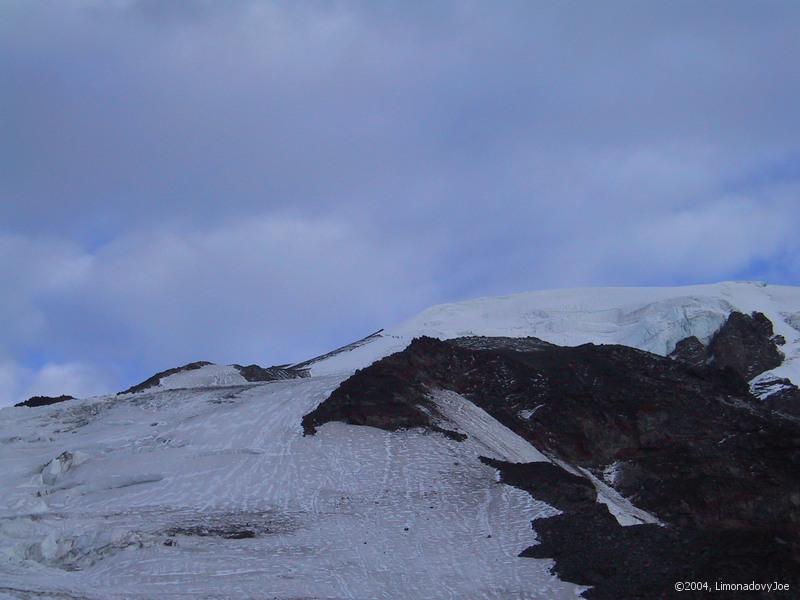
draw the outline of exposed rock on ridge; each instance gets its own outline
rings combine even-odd
[[[24,406],[31,407],[37,407],[50,405],[74,399],[74,397],[69,395],[61,395],[56,397],[44,396],[34,396],[24,401],[13,405],[16,407],[20,407]]]
[[[263,368],[255,364],[244,366],[236,364],[230,366],[237,371],[247,382],[257,382],[272,381],[308,377],[309,373],[307,369],[284,365]],[[187,371],[195,371],[215,364],[207,361],[196,361],[179,367],[173,368],[157,373],[144,381],[117,394],[137,393],[161,384],[162,379]]]
[[[234,363],[233,367],[249,382],[259,382],[292,379],[309,376],[308,370],[294,367],[289,367],[284,365],[265,368],[254,364],[243,366]]]
[[[725,323],[710,341],[708,349],[712,364],[721,368],[730,367],[737,371],[745,380],[749,380],[763,372],[775,368],[781,364],[783,357],[773,338],[773,325],[763,313],[755,312],[750,316],[737,312],[732,312]]]
[[[737,555],[742,565],[765,565],[779,555],[788,560],[800,560],[800,429],[796,423],[775,415],[750,394],[748,386],[730,362],[722,369],[711,366],[693,366],[627,347],[586,345],[572,348],[553,346],[532,338],[509,347],[500,339],[439,340],[419,337],[406,349],[359,371],[302,420],[308,434],[324,423],[334,420],[392,430],[409,427],[435,428],[436,412],[428,397],[429,390],[448,389],[463,395],[545,453],[598,474],[612,465],[616,472],[614,487],[638,506],[653,513],[681,533],[677,538],[654,533],[650,542],[669,548],[658,552],[680,561],[685,539],[699,540],[709,572],[725,574]],[[714,346],[726,357],[725,337],[742,331],[741,320],[735,317],[731,332]],[[531,474],[530,489],[548,486],[541,473]],[[621,551],[641,542],[625,528],[631,542],[620,543]],[[582,514],[588,523],[612,517]],[[602,540],[595,540],[590,546],[602,549]],[[600,531],[616,535],[601,522]],[[560,552],[575,553],[576,548],[561,548]]]
[[[772,322],[761,312],[753,312],[750,316],[739,312],[732,312],[719,330],[714,334],[707,347],[695,336],[690,336],[678,342],[670,357],[694,367],[698,367],[709,364],[721,368],[729,367],[735,371],[744,379],[748,381],[762,373],[777,367],[783,360],[783,355],[778,348],[778,344],[785,343],[782,337],[774,335]]]
[[[617,600],[621,598],[670,598],[675,581],[739,581],[744,574],[756,573],[765,581],[795,581],[796,565],[768,533],[745,531],[666,527],[650,524],[622,527],[608,511],[606,505],[597,502],[597,492],[590,482],[550,463],[515,464],[482,457],[482,461],[498,470],[501,482],[518,488],[562,511],[561,515],[533,521],[539,543],[524,550],[520,556],[539,558],[556,558],[554,572],[562,579],[593,587],[584,593],[584,597],[595,600]],[[735,594],[715,593],[714,597],[735,598]]]
[[[675,348],[669,355],[670,358],[677,360],[695,368],[699,368],[705,366],[709,360],[708,349],[696,336],[690,336],[678,342]]]
[[[173,368],[157,373],[140,383],[132,386],[124,391],[118,392],[118,395],[133,393],[137,393],[159,385],[162,378],[182,372],[196,370],[213,363],[206,361],[196,361],[182,366]]]

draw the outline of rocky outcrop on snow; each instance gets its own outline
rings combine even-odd
[[[762,313],[754,312],[750,315],[732,311],[724,324],[712,337],[708,346],[704,345],[696,336],[690,336],[679,341],[669,357],[692,367],[699,368],[707,365],[732,369],[744,379],[750,381],[752,393],[763,401],[766,407],[784,414],[800,416],[800,389],[787,378],[773,375],[770,371],[782,364],[784,357],[779,348],[787,343],[784,335],[774,335],[772,322]]]
[[[753,312],[751,316],[735,311],[730,314],[725,322],[706,346],[694,335],[680,340],[669,357],[695,367],[711,364],[719,368],[729,367],[735,371],[744,379],[748,381],[759,375],[780,365],[784,358],[777,345],[785,344],[784,336],[774,335],[772,322],[761,312]]]
[[[706,365],[709,359],[707,347],[695,336],[690,336],[678,342],[675,348],[668,356],[673,359],[693,367],[702,367]]]
[[[772,533],[729,529],[704,529],[676,526],[663,527],[655,524],[644,524],[626,527],[621,525],[598,500],[596,488],[587,480],[551,463],[513,463],[483,458],[484,462],[497,469],[502,483],[519,488],[559,509],[562,514],[535,520],[533,524],[540,542],[524,550],[520,555],[533,558],[555,558],[554,572],[562,579],[593,587],[582,594],[592,600],[617,600],[621,598],[639,598],[668,597],[663,590],[672,590],[676,581],[738,581],[745,574],[757,574],[764,581],[788,581],[797,568],[795,562],[783,552]],[[719,592],[716,597],[736,597]]]
[[[711,362],[719,368],[730,367],[748,381],[760,374],[780,365],[784,357],[776,345],[772,323],[763,313],[757,312],[747,315],[734,311],[709,343],[708,351]]]
[[[745,339],[743,332],[763,327],[754,316],[751,321],[737,318],[714,347],[732,360],[722,369],[711,366],[692,366],[628,347],[585,345],[573,348],[518,341],[510,348],[497,339],[482,343],[418,338],[404,351],[388,357],[353,375],[302,421],[309,435],[325,422],[338,421],[393,430],[412,427],[434,428],[440,421],[430,400],[430,390],[447,389],[464,396],[553,459],[599,475],[613,466],[614,490],[664,521],[681,535],[652,534],[665,556],[680,558],[684,539],[703,539],[704,566],[723,575],[733,555],[740,555],[740,564],[766,566],[765,558],[779,555],[800,561],[800,426],[766,409],[731,365],[739,355],[728,353],[726,338]],[[548,477],[530,471],[529,486],[546,488]],[[588,486],[574,486],[571,492],[579,502]],[[619,546],[621,552],[636,542],[638,532]],[[540,498],[559,506],[552,493],[540,492]],[[580,518],[609,520],[604,514]],[[601,539],[588,545],[602,549]],[[604,524],[598,530],[613,534]]]
[[[292,379],[309,376],[309,371],[306,369],[291,367],[286,365],[270,367],[266,368],[253,364],[245,366],[234,364],[233,366],[242,376],[247,382],[259,382]]]
[[[126,394],[137,393],[153,387],[158,386],[163,378],[180,373],[200,369],[205,366],[214,364],[207,361],[197,361],[178,367],[168,369],[158,373],[139,383],[132,386],[125,390],[118,393],[119,395]]]
[[[751,384],[751,388],[754,394],[762,400],[766,406],[773,410],[797,417],[800,417],[800,389],[787,378],[779,378],[767,376],[756,378]]]
[[[56,397],[46,396],[34,396],[22,402],[20,402],[14,405],[16,407],[20,407],[24,406],[29,407],[37,407],[50,405],[74,399],[74,397],[69,395],[61,395]]]

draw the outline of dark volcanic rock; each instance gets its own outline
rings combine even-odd
[[[583,594],[586,598],[600,600],[669,598],[682,596],[674,592],[674,583],[679,581],[708,582],[710,596],[722,598],[741,598],[741,592],[713,593],[715,582],[780,582],[790,584],[793,590],[800,584],[797,567],[770,534],[751,531],[665,528],[650,524],[621,527],[602,504],[592,509],[577,513],[567,513],[546,519],[536,520],[534,525],[541,544],[525,549],[521,555],[536,558],[555,558],[554,572],[562,579],[594,587]],[[688,597],[706,597],[699,594],[684,594]],[[766,594],[748,597],[771,597]]]
[[[245,366],[235,364],[233,365],[248,382],[256,382],[273,381],[308,377],[310,372],[306,369],[281,366],[275,366],[266,368],[253,364]]]
[[[671,358],[693,367],[704,367],[709,359],[708,351],[705,345],[695,336],[690,336],[678,342],[674,350],[669,354],[669,358]]]
[[[772,533],[731,530],[703,530],[694,528],[664,527],[654,524],[621,526],[604,505],[597,503],[595,488],[587,479],[573,475],[550,463],[511,463],[481,457],[481,461],[499,470],[501,482],[522,489],[538,500],[542,500],[564,512],[560,515],[533,521],[539,543],[524,550],[519,556],[556,559],[554,571],[561,579],[592,587],[583,597],[598,600],[615,600],[623,598],[671,598],[674,593],[674,583],[678,581],[707,581],[712,586],[715,581],[738,582],[754,573],[760,582],[781,581],[796,589],[800,582],[799,570]],[[715,597],[734,598],[736,594],[714,593]]]
[[[179,367],[173,368],[157,373],[144,381],[118,393],[118,395],[132,393],[136,393],[155,386],[159,385],[162,378],[182,372],[187,371],[196,370],[213,363],[206,361],[196,361]]]
[[[205,526],[199,525],[197,526],[182,528],[178,527],[167,530],[167,535],[171,536],[180,535],[206,537],[221,537],[227,539],[247,539],[256,537],[257,533],[254,529],[237,525],[233,525],[228,527],[218,526]]]
[[[556,559],[554,571],[561,579],[594,587],[583,594],[587,599],[614,600],[622,598],[670,598],[676,581],[739,582],[743,573],[757,573],[761,582],[780,581],[796,586],[800,584],[796,564],[789,558],[771,534],[730,530],[701,530],[692,528],[664,527],[653,524],[621,526],[604,505],[597,503],[595,488],[587,479],[573,475],[550,463],[511,463],[481,457],[481,461],[499,470],[501,482],[522,489],[538,500],[542,500],[565,513],[533,522],[540,543],[524,550],[520,556]],[[715,597],[727,598],[735,595],[715,594]]]
[[[511,463],[484,457],[480,457],[482,462],[500,471],[502,482],[524,490],[537,499],[541,500],[562,511],[574,512],[595,508],[597,497],[596,489],[589,479],[569,473],[564,469],[549,462],[519,463]]]
[[[475,350],[510,350],[522,352],[528,352],[556,348],[556,345],[534,337],[513,338],[509,337],[495,337],[467,336],[449,340],[449,342],[460,347]]]
[[[784,378],[772,378],[756,382],[754,386],[754,393],[762,399],[765,405],[773,410],[798,417],[800,417],[800,389],[788,379]]]
[[[713,337],[707,347],[694,335],[679,341],[669,357],[694,367],[699,367],[709,364],[722,368],[728,367],[734,370],[744,379],[748,381],[761,373],[779,366],[784,358],[777,345],[786,344],[783,336],[773,334],[773,325],[763,313],[755,312],[749,316],[739,312],[732,312],[726,321]]]
[[[750,316],[737,312],[732,312],[725,323],[713,337],[708,348],[712,363],[719,367],[730,367],[748,381],[761,373],[779,366],[784,359],[773,338],[773,325],[763,313],[755,312]]]
[[[314,434],[318,426],[331,421],[340,421],[355,425],[371,426],[391,431],[405,428],[422,427],[432,428],[430,412],[435,410],[432,402],[428,399],[425,388],[414,380],[413,364],[392,365],[398,367],[400,372],[395,372],[395,368],[381,368],[371,371],[372,367],[358,371],[351,377],[346,380],[322,403],[313,411],[303,417],[302,424],[305,434]],[[383,361],[379,361],[375,366],[381,365]]]
[[[761,313],[756,312],[749,316],[734,311],[712,339],[707,348],[694,336],[685,338],[679,342],[669,357],[694,367],[710,364],[717,367],[734,369],[742,378],[749,381],[764,372],[780,365],[783,360],[783,355],[777,347],[785,344],[785,338],[780,335],[773,335],[773,324]],[[755,382],[754,394],[763,400],[767,407],[785,414],[800,416],[800,390],[788,380],[773,379]],[[780,388],[767,393],[760,391],[771,387]]]
[[[15,407],[27,406],[28,407],[37,407],[55,404],[69,400],[74,399],[74,397],[67,395],[61,395],[56,397],[42,396],[34,396],[25,401],[15,404]]]
[[[541,344],[516,342],[511,348],[497,340],[444,341],[419,337],[406,349],[357,372],[302,421],[307,434],[327,421],[342,421],[392,430],[440,423],[429,392],[438,389],[452,390],[466,397],[546,454],[599,473],[613,463],[618,474],[613,485],[621,493],[671,526],[667,537],[649,533],[664,549],[653,555],[683,566],[684,539],[693,539],[704,552],[697,562],[720,574],[736,562],[729,553],[743,553],[743,566],[762,565],[762,558],[779,554],[785,562],[800,560],[800,425],[767,409],[732,367],[693,366],[627,347],[587,345],[569,348]],[[564,477],[544,465],[507,470],[509,481],[556,506],[575,507],[586,503],[590,489],[573,476]],[[577,566],[583,561],[575,545],[559,551],[555,538],[578,526],[565,517],[565,525],[555,525],[546,552],[568,553]],[[601,535],[618,536],[620,555],[630,554],[642,535],[627,527],[624,534],[600,529]],[[605,541],[585,532],[586,543],[601,548]],[[739,572],[761,582],[760,570]],[[647,566],[647,553],[642,550],[637,568]],[[717,347],[724,353],[729,333],[725,333]],[[743,540],[740,545],[725,546],[729,539]],[[520,418],[520,412],[532,413],[529,419]],[[667,579],[679,571],[667,570]],[[607,518],[582,514],[587,519]]]
[[[239,540],[260,537],[267,535],[291,532],[296,529],[296,523],[292,515],[269,512],[201,512],[187,517],[164,532],[168,537],[183,536],[214,537]]]
[[[357,372],[354,376],[344,381],[328,398],[313,411],[303,417],[302,424],[305,435],[314,435],[318,426],[331,421],[340,421],[355,425],[370,426],[392,431],[409,428],[420,427],[442,433],[458,441],[465,439],[463,434],[436,426],[431,417],[439,412],[428,397],[425,386],[413,380],[414,363],[400,365],[401,373],[396,373],[391,369],[379,369],[375,372],[370,372],[364,377],[358,377],[359,373],[367,373],[371,368]],[[392,356],[400,358],[400,353]]]

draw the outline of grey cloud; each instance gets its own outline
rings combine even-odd
[[[205,2],[84,0],[76,3],[11,1],[0,5],[0,232],[0,269],[8,281],[19,281],[0,300],[0,355],[35,370],[50,360],[119,366],[121,379],[185,359],[264,360],[316,351],[374,325],[400,318],[431,302],[556,285],[670,283],[738,277],[767,277],[786,283],[799,281],[796,194],[800,168],[800,74],[792,59],[800,53],[800,9],[795,2],[546,3],[516,2]]]
[[[40,271],[27,285],[20,302],[4,311],[9,324],[29,307],[34,325],[16,334],[6,326],[3,340],[20,352],[44,348],[46,357],[57,364],[80,361],[114,370],[116,365],[125,365],[136,373],[156,370],[165,364],[202,358],[225,363],[240,362],[276,363],[302,359],[324,351],[358,333],[364,334],[404,317],[409,307],[421,309],[440,293],[424,256],[438,253],[433,243],[403,257],[404,249],[377,240],[375,232],[360,229],[340,220],[252,218],[198,231],[156,230],[125,235],[94,251],[64,253],[63,247],[37,242],[43,252],[27,259],[25,250],[32,242],[19,236],[6,240],[5,248],[18,247],[0,256],[14,260],[0,268]]]

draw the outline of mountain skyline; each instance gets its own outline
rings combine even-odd
[[[795,2],[707,2],[570,4],[442,2],[427,7],[391,2],[183,2],[140,0],[35,3],[13,0],[0,5],[0,188],[0,273],[6,283],[0,299],[0,406],[37,394],[88,395],[120,390],[162,369],[195,360],[270,364],[307,358],[409,317],[432,304],[540,289],[603,285],[673,285],[747,279],[800,285],[798,182],[800,178],[800,74],[789,57],[800,54],[800,8]]]

